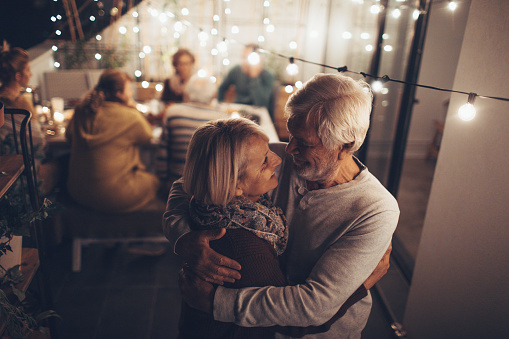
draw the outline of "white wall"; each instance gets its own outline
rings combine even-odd
[[[453,13],[447,8],[448,2],[433,2],[430,15],[418,82],[422,84],[449,89],[453,88],[454,78],[464,32],[469,10],[470,0],[462,0],[457,8]],[[407,149],[405,154],[406,158],[424,158],[435,131],[433,120],[444,121],[447,108],[444,104],[450,97],[450,93],[421,88],[417,88],[415,97],[419,102],[414,105],[408,139]],[[459,87],[454,89],[464,89],[463,85],[459,83]]]
[[[447,114],[444,137],[437,165],[405,316],[404,323],[410,338],[509,338],[509,209],[509,170],[509,102],[491,100],[480,98],[476,99],[477,116],[470,122],[460,121],[456,114],[459,107],[466,102],[466,95],[454,94]],[[509,92],[507,56],[509,52],[509,2],[505,0],[472,0],[470,11],[453,87],[470,90],[479,94],[508,97]]]

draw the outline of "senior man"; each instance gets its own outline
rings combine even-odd
[[[275,144],[270,147],[284,160],[278,172],[279,186],[271,192],[271,199],[284,210],[288,220],[290,237],[282,262],[291,286],[231,289],[220,286],[214,289],[207,283],[182,275],[184,299],[192,306],[212,313],[216,320],[235,323],[241,326],[317,326],[330,320],[361,284],[368,288],[382,276],[377,274],[379,263],[390,243],[398,221],[399,209],[396,200],[353,154],[362,144],[368,129],[373,96],[366,83],[338,74],[317,74],[290,97],[286,105],[290,138],[284,156],[284,144]],[[206,280],[217,283],[240,278],[237,263],[210,250],[207,243],[224,234],[189,232],[182,193],[175,186],[170,195],[168,205],[173,207],[165,212],[165,232],[179,254],[187,261],[191,271]],[[309,335],[305,338],[359,338],[369,316],[372,297],[367,293],[366,297],[349,307],[345,314],[334,322],[326,332]]]

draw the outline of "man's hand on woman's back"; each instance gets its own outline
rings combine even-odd
[[[209,242],[221,238],[226,232],[225,228],[220,230],[192,231],[186,234],[179,239],[176,245],[176,253],[184,258],[187,264],[188,269],[194,272],[197,276],[205,281],[221,285],[225,282],[229,282],[233,283],[241,277],[240,273],[238,272],[241,268],[240,264],[234,260],[219,254],[210,248]]]

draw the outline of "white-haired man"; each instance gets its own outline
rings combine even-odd
[[[399,208],[394,198],[353,154],[362,144],[368,129],[372,102],[372,97],[366,83],[338,74],[317,74],[291,97],[286,106],[290,139],[284,156],[284,144],[272,144],[272,150],[282,158],[283,162],[277,173],[279,185],[271,194],[272,200],[283,209],[289,222],[290,239],[283,260],[287,278],[292,286],[231,289],[221,286],[215,287],[181,273],[183,298],[192,306],[213,314],[216,320],[235,323],[242,326],[314,326],[322,324],[331,319],[352,294],[363,284],[368,290],[386,271],[379,273],[381,259],[388,260],[384,253],[389,246],[399,218]],[[187,232],[185,212],[167,209],[165,216],[165,232],[177,251],[189,263],[189,272],[215,283],[239,278],[238,264],[208,249],[208,242],[223,235]],[[343,316],[336,320],[326,332],[307,335],[306,338],[359,338],[370,314],[371,298],[368,292],[366,297],[351,306]],[[173,199],[180,199],[178,189],[173,189],[167,206],[175,206]]]

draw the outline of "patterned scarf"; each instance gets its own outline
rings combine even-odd
[[[190,228],[194,230],[204,230],[224,228],[231,229],[243,228],[251,232],[260,238],[265,240],[272,244],[278,255],[280,255],[285,251],[288,239],[288,229],[286,225],[286,219],[282,211],[279,207],[273,205],[266,195],[262,195],[256,202],[254,202],[242,196],[237,196],[225,207],[214,205],[210,205],[204,204],[192,197],[190,204],[190,215],[193,222]]]

